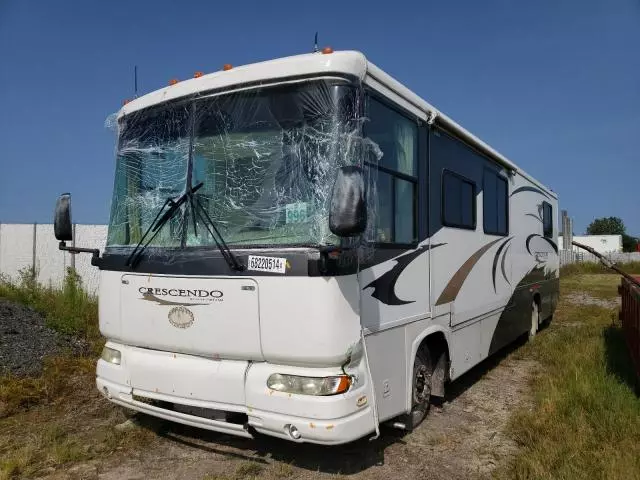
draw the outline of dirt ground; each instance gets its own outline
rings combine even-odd
[[[134,479],[205,479],[212,480],[256,478],[334,478],[340,475],[371,479],[462,479],[487,477],[495,467],[508,458],[516,449],[514,443],[503,433],[510,414],[518,408],[529,408],[529,380],[536,367],[534,362],[516,359],[510,353],[518,349],[517,344],[505,353],[478,366],[450,386],[447,399],[442,405],[433,407],[424,423],[414,432],[406,434],[391,428],[383,428],[381,438],[374,440],[365,439],[345,446],[331,447],[300,445],[266,437],[255,440],[248,440],[187,427],[146,417],[135,417],[137,425],[128,423],[130,429],[149,429],[156,434],[150,444],[133,451],[116,452],[108,457],[77,464],[65,470],[49,471],[48,479],[76,478],[109,480]]]

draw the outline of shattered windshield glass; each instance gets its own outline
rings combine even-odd
[[[301,245],[335,245],[340,243],[328,229],[328,207],[336,171],[341,166],[371,161],[373,146],[361,138],[359,90],[345,82],[312,81],[214,96],[203,96],[147,109],[120,118],[115,183],[107,246],[136,246],[168,197],[177,198],[193,185],[204,183],[195,196],[215,223],[228,244],[238,246]],[[186,203],[163,227],[151,245],[158,247],[210,246],[216,243]]]

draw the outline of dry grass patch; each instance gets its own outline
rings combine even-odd
[[[11,375],[0,377],[0,419],[38,405],[54,402],[69,397],[73,397],[77,392],[78,383],[83,383],[84,376],[93,378],[95,371],[95,360],[81,357],[77,358],[60,357],[45,359],[43,373],[38,377],[19,377]]]
[[[581,274],[562,278],[561,283],[562,293],[575,292],[587,293],[589,295],[599,299],[615,299],[617,296],[617,289],[621,281],[620,275],[596,274]]]
[[[7,376],[0,378],[0,403],[2,410],[0,417],[0,480],[12,478],[29,478],[67,468],[73,464],[107,456],[119,449],[144,447],[156,438],[155,432],[137,426],[127,431],[118,431],[112,427],[125,420],[124,414],[117,408],[102,398],[95,389],[95,359],[59,357],[46,360],[43,374],[36,378],[20,378]]]
[[[608,309],[592,305],[579,307],[562,299],[552,325],[542,332],[517,354],[537,360],[543,366],[533,379],[533,387],[535,406],[533,410],[516,412],[510,422],[509,432],[522,448],[510,464],[497,474],[498,478],[560,478],[564,479],[597,478],[640,478],[640,400],[634,390],[635,378],[615,309]],[[576,290],[614,298],[619,277],[602,275],[580,275],[562,280],[563,289]]]
[[[574,263],[563,266],[560,272],[562,278],[566,278],[573,275],[598,274],[618,275],[617,273],[605,266],[599,262],[584,262],[580,263]],[[634,261],[635,262],[618,263],[617,266],[627,273],[640,272],[640,262]]]

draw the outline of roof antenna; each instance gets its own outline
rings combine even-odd
[[[312,52],[317,53],[319,51],[318,46],[318,32],[316,32],[315,34],[314,47],[314,51]]]
[[[134,65],[134,98],[137,98],[138,96],[138,84],[137,69],[137,65]]]

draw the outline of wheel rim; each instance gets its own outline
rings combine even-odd
[[[422,365],[416,369],[414,381],[414,403],[419,404],[424,403],[430,394],[430,381],[426,366]]]

